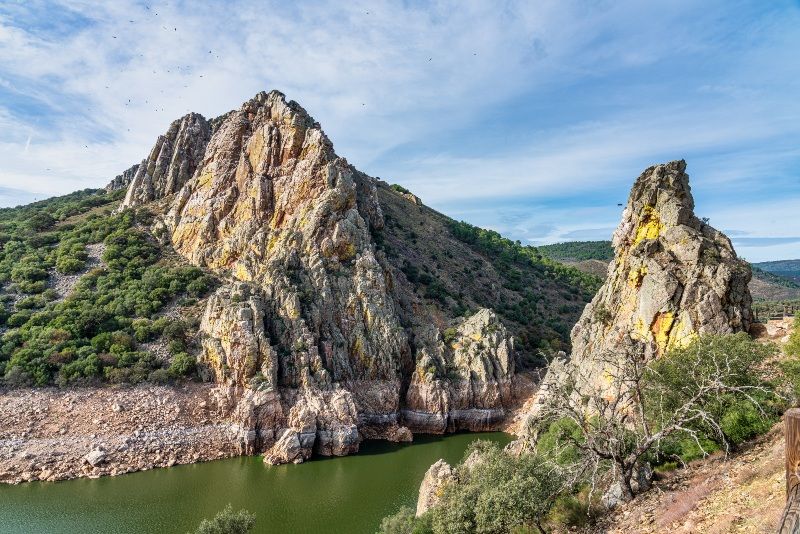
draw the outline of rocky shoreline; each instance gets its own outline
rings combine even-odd
[[[34,481],[55,481],[86,477],[112,476],[161,467],[195,463],[255,453],[247,448],[244,429],[236,421],[235,412],[225,401],[222,389],[213,384],[188,383],[180,386],[143,385],[132,387],[95,387],[60,389],[54,388],[0,390],[0,483],[13,484]],[[395,415],[390,425],[376,425],[376,421],[360,420],[352,447],[323,449],[314,446],[314,454],[339,455],[356,453],[362,439],[387,439],[391,441],[413,441],[413,436],[408,428],[397,424],[405,419],[404,411]],[[513,430],[513,423],[525,409],[521,407],[506,413],[504,418],[492,412],[492,423],[479,430]],[[535,388],[534,376],[520,375],[519,390],[532,394]],[[321,430],[306,438],[322,442]],[[271,463],[282,463],[296,460],[292,458],[275,458]],[[378,427],[394,428],[395,432],[373,432]],[[288,440],[295,434],[285,430],[279,434]]]
[[[57,389],[23,389],[0,392],[0,482],[13,484],[38,480],[54,481],[85,477],[98,477],[224,458],[239,455],[231,426],[213,406],[213,386],[206,384],[190,384],[182,387],[154,386],[86,388],[61,390]]]

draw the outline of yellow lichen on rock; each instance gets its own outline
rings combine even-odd
[[[658,348],[659,354],[663,354],[668,347],[670,340],[670,335],[675,319],[674,312],[666,311],[668,312],[661,312],[656,315],[651,326],[650,330]]]
[[[647,274],[648,270],[646,266],[642,266],[629,272],[628,278],[628,282],[631,287],[637,288],[641,287],[643,279]]]
[[[659,237],[663,231],[664,227],[659,214],[653,206],[645,206],[644,210],[644,214],[636,230],[635,238],[633,244],[636,245],[645,240],[655,239]]]
[[[252,279],[250,273],[246,267],[240,263],[235,266],[234,277],[240,280],[245,281],[251,281]]]
[[[684,348],[691,344],[696,339],[700,336],[698,333],[692,329],[689,323],[681,319],[677,322],[670,335],[669,343],[667,349],[678,348]]]

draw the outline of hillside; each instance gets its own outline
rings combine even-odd
[[[784,278],[788,278],[799,284],[800,284],[800,260],[780,260],[778,261],[762,262],[753,264],[759,269]]]
[[[752,264],[753,276],[749,288],[755,301],[777,301],[792,300],[800,298],[800,260],[782,260],[780,261],[756,263]],[[590,241],[588,242],[567,242],[537,247],[542,255],[576,268],[588,274],[604,277],[608,263],[613,256],[613,251],[610,241]]]
[[[608,262],[614,257],[614,252],[610,241],[573,241],[569,242],[558,243],[536,247],[542,255],[558,261],[577,262],[587,260],[598,260]]]

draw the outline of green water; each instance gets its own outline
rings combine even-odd
[[[91,480],[83,479],[51,483],[38,482],[0,487],[0,533],[184,533],[194,529],[202,518],[211,517],[229,502],[236,508],[246,508],[257,515],[255,533],[374,533],[381,519],[404,505],[415,506],[418,488],[427,468],[440,457],[453,464],[460,460],[470,442],[480,438],[507,444],[511,437],[501,432],[442,436],[416,436],[413,444],[402,445],[376,441],[363,443],[359,453],[349,457],[317,459],[303,464],[266,467],[258,457],[236,458]]]

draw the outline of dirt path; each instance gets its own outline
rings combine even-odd
[[[612,534],[657,533],[684,534],[773,533],[783,510],[785,499],[783,426],[780,422],[767,434],[759,438],[745,449],[726,460],[721,455],[695,463],[687,469],[669,473],[656,483],[654,489],[615,511],[595,531]]]
[[[105,250],[105,243],[94,243],[86,246],[87,256],[86,267],[81,271],[74,274],[62,274],[53,269],[50,275],[50,285],[58,294],[58,301],[62,300],[69,296],[75,288],[81,277],[91,270],[102,264],[102,255]]]

